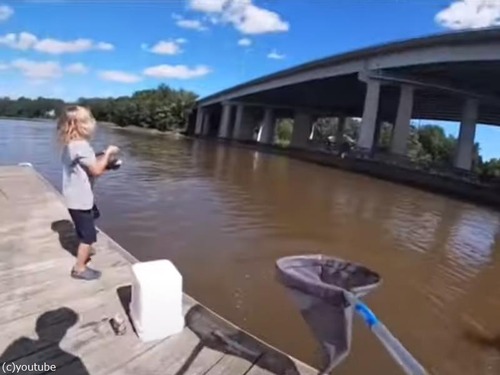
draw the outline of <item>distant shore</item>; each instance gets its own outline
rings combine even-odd
[[[162,131],[157,129],[151,128],[145,128],[134,125],[120,126],[114,123],[108,122],[98,121],[98,125],[107,127],[111,129],[124,131],[133,133],[155,135],[159,135],[182,138],[185,137],[181,132],[181,130],[172,130]]]
[[[160,135],[181,138],[186,137],[182,134],[182,130],[172,130],[162,131],[157,129],[151,128],[145,128],[138,126],[134,125],[120,126],[114,123],[102,121],[97,121],[98,126],[104,126],[111,129],[124,131],[141,134]],[[28,121],[37,122],[55,122],[57,119],[41,118],[34,118],[16,117],[0,116],[0,120]]]
[[[45,118],[34,118],[18,117],[0,116],[0,120],[11,120],[24,121],[43,122],[53,122],[57,121],[55,119]]]

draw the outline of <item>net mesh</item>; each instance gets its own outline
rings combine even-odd
[[[377,287],[381,282],[380,276],[364,266],[337,258],[320,255],[303,255],[282,258],[278,260],[276,265],[278,280],[286,287],[305,321],[320,345],[323,358],[322,374],[329,373],[348,356],[351,347],[353,308],[345,298],[344,291],[351,293],[358,297],[362,297]]]

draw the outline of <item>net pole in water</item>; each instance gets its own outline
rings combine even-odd
[[[408,375],[428,375],[428,372],[424,368],[402,344],[395,337],[389,330],[364,303],[349,293],[345,292],[346,299],[355,307],[355,311],[361,316],[370,329],[384,346],[393,358]]]

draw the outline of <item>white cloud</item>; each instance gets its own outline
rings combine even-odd
[[[0,5],[0,22],[2,22],[8,20],[14,13],[14,11],[10,6],[6,5]]]
[[[76,74],[84,74],[88,73],[89,70],[87,66],[86,66],[82,63],[76,63],[68,65],[65,69],[67,71],[65,72]]]
[[[4,45],[10,48],[21,50],[27,50],[33,47],[37,42],[37,37],[34,35],[26,32],[22,32],[19,34],[10,33],[0,37],[0,45]]]
[[[95,49],[102,50],[110,50],[114,48],[111,44],[102,42],[96,43],[89,39],[78,39],[70,41],[63,41],[50,38],[40,39],[36,36],[30,33],[22,32],[18,34],[10,33],[0,37],[0,45],[3,45],[13,49],[23,50],[27,50],[31,49],[39,52],[57,55],[67,53],[79,53]]]
[[[190,0],[189,4],[191,9],[207,13],[219,13],[223,11],[224,7],[228,1],[226,0]]]
[[[187,43],[187,40],[184,38],[178,38],[174,41],[179,44],[183,44]]]
[[[160,41],[156,43],[153,47],[150,48],[145,44],[140,45],[143,49],[156,54],[167,55],[175,55],[179,54],[183,52],[180,45],[181,43],[185,43],[185,39],[178,39],[174,41]]]
[[[195,30],[199,31],[203,31],[207,30],[207,28],[201,21],[197,20],[184,19],[181,19],[177,20],[176,25],[182,28]]]
[[[442,26],[453,30],[466,29],[474,29],[500,25],[500,0],[454,0],[454,2],[435,15],[435,21]]]
[[[63,67],[58,61],[36,61],[25,59],[16,59],[8,63],[0,63],[0,70],[7,70],[11,69],[19,72],[25,77],[29,79],[28,82],[31,84],[37,84],[44,83],[50,80],[61,78],[65,73],[78,74],[84,74],[88,72],[88,68],[82,63],[75,63]]]
[[[72,41],[62,41],[48,38],[38,41],[34,44],[33,49],[37,51],[46,53],[51,54],[78,53],[86,51],[91,50],[93,46],[92,41],[87,39],[79,39]]]
[[[201,65],[191,68],[185,65],[160,65],[151,67],[144,70],[143,73],[146,76],[156,78],[181,79],[190,79],[194,78],[201,77],[210,73],[211,71],[208,67]]]
[[[211,14],[212,18],[218,17],[221,22],[230,23],[239,31],[244,34],[262,34],[288,31],[290,26],[288,22],[284,21],[278,13],[259,7],[252,3],[252,0],[189,0],[189,7],[193,10]]]
[[[113,44],[105,42],[100,42],[96,45],[96,49],[104,51],[110,51],[115,49],[113,48],[115,48]]]
[[[142,79],[140,76],[133,74],[120,71],[108,70],[110,71],[102,71],[99,73],[99,77],[104,80],[122,83],[135,83],[141,81]]]
[[[173,12],[172,17],[175,21],[176,19],[176,24],[178,27],[200,31],[204,31],[208,30],[208,29],[201,20],[186,19],[181,15],[174,13]]]
[[[266,56],[270,59],[280,60],[285,58],[286,56],[283,54],[278,53],[276,50],[273,50]]]
[[[239,46],[245,46],[243,47],[250,46],[252,43],[251,39],[247,38],[243,38],[239,40],[238,43]]]
[[[27,78],[38,81],[43,80],[47,80],[62,77],[63,73],[63,69],[59,63],[55,61],[45,61],[41,62],[24,59],[16,59],[10,63],[10,67],[18,70]]]

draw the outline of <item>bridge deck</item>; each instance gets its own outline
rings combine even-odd
[[[115,335],[107,319],[119,313],[125,318],[127,303],[130,299],[131,265],[136,260],[105,234],[99,233],[94,265],[104,273],[99,281],[85,282],[71,279],[69,275],[76,243],[71,222],[59,195],[48,183],[29,167],[0,167],[0,332],[0,363],[55,365],[59,373],[76,374],[171,374],[180,375],[211,374],[250,374],[317,374],[312,368],[274,349],[216,315],[185,294],[183,303],[187,326],[182,333],[157,342],[141,343],[127,319],[127,333],[122,336]],[[47,373],[47,367],[29,373]]]

